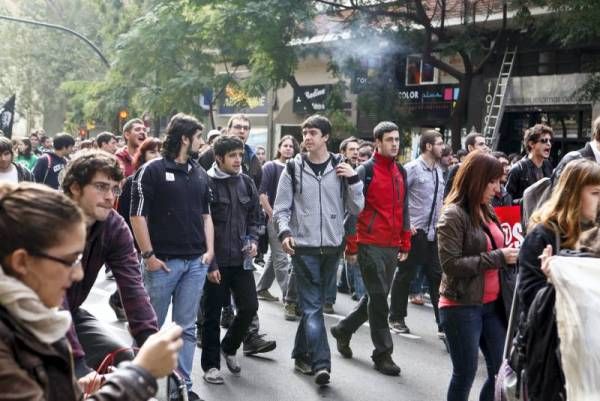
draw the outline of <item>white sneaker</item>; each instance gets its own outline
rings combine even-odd
[[[221,352],[225,360],[228,369],[231,373],[235,375],[239,375],[241,371],[241,366],[240,366],[236,356],[234,355],[230,355],[221,350]]]
[[[224,384],[224,380],[220,373],[220,371],[216,368],[211,368],[206,372],[204,373],[203,377],[206,382],[212,384]]]

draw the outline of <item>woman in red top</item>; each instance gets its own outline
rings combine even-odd
[[[480,348],[486,360],[488,377],[481,391],[479,401],[493,401],[495,375],[500,367],[506,328],[506,317],[501,298],[499,270],[517,261],[518,249],[504,247],[504,236],[489,201],[499,189],[503,168],[500,162],[488,153],[476,151],[469,154],[459,169],[438,224],[438,242],[440,261],[443,273],[440,289],[439,312],[441,325],[446,335],[453,365],[453,372],[447,396],[447,401],[467,401],[478,366],[478,352]]]

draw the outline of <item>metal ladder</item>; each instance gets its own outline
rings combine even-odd
[[[497,149],[500,136],[499,130],[503,115],[505,106],[505,95],[511,76],[517,52],[517,46],[511,47],[507,45],[502,62],[499,74],[496,83],[491,103],[484,121],[485,123],[483,133],[487,143],[493,150]]]

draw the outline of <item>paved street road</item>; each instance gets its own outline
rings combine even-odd
[[[268,337],[277,340],[277,349],[261,357],[243,357],[239,351],[242,373],[240,377],[231,376],[222,360],[222,370],[226,383],[220,386],[210,385],[203,381],[198,352],[194,369],[194,390],[208,401],[260,400],[265,401],[329,400],[384,401],[433,401],[444,400],[451,372],[451,362],[442,342],[437,339],[432,309],[426,306],[410,305],[407,323],[411,329],[412,335],[393,335],[394,343],[393,358],[402,369],[401,377],[387,377],[374,370],[370,358],[372,348],[368,327],[364,326],[353,336],[351,344],[355,357],[350,360],[343,359],[336,351],[334,341],[329,335],[329,341],[332,352],[332,384],[320,390],[314,383],[311,377],[300,375],[294,372],[291,354],[297,323],[284,321],[281,302],[276,303],[260,301],[259,314],[262,332],[268,333]],[[107,303],[108,296],[115,287],[114,281],[106,280],[102,275],[99,279],[85,307],[108,324],[115,334],[129,340],[125,325],[117,322]],[[339,294],[335,308],[336,314],[326,316],[326,324],[329,328],[351,310],[355,304],[348,295]],[[477,401],[485,371],[485,364],[480,357],[480,365],[470,400]],[[280,297],[276,283],[272,288],[272,293]],[[164,399],[164,389],[158,399]]]

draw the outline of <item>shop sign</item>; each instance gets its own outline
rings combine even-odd
[[[456,102],[459,92],[459,87],[454,87],[435,85],[437,86],[429,86],[421,88],[414,88],[399,90],[398,95],[401,100],[413,103],[436,102]]]
[[[580,104],[574,94],[584,84],[589,80],[589,74],[567,74],[565,75],[531,76],[523,77],[515,77],[511,78],[507,89],[505,106],[532,106],[555,105]],[[487,81],[485,103],[486,109],[492,102],[496,82],[496,78]]]
[[[224,115],[228,115],[242,113],[249,115],[267,115],[268,113],[267,95],[255,96],[250,96],[241,90],[230,87],[228,87],[222,96],[219,105],[219,114]]]
[[[325,110],[325,105],[327,97],[331,91],[332,85],[314,85],[310,86],[300,86],[300,92],[294,89],[294,94],[293,113],[305,113],[308,111],[302,102],[300,94],[303,92],[315,111],[321,111]]]

